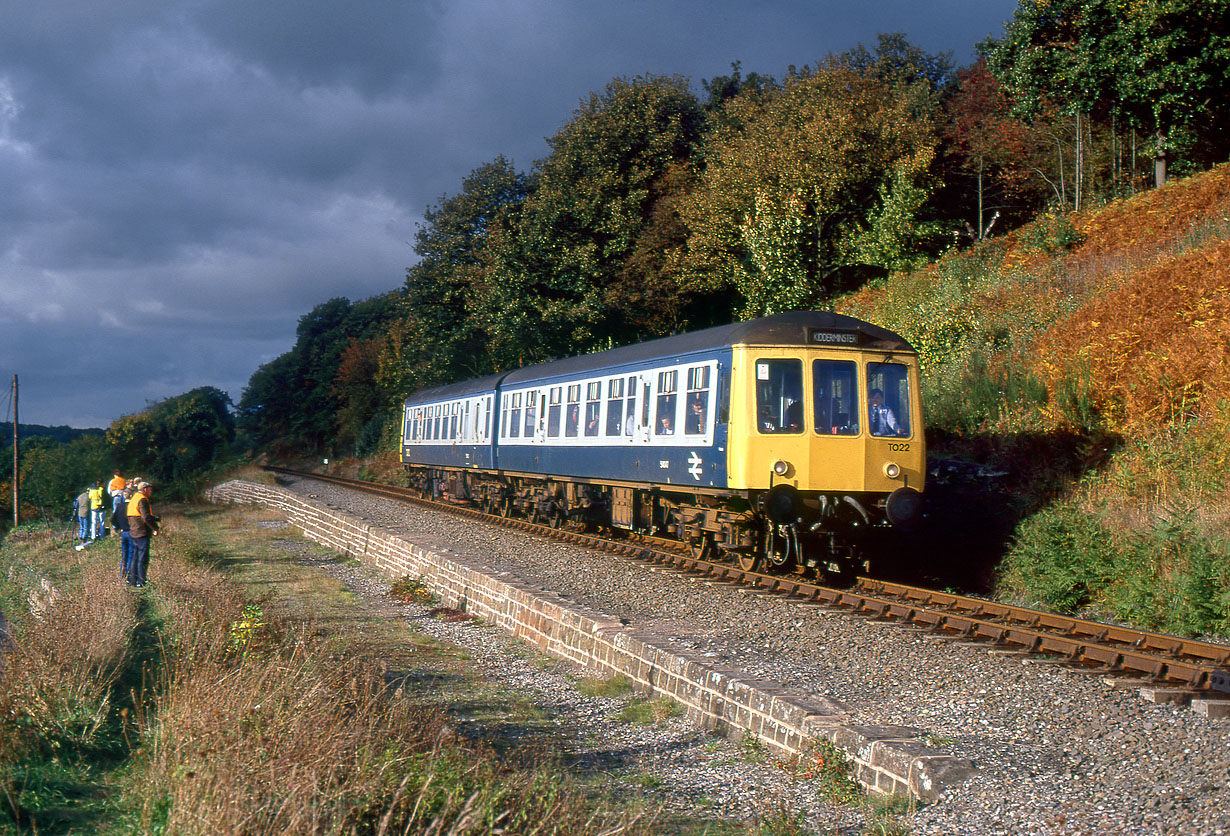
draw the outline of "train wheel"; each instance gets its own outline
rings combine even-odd
[[[556,529],[561,529],[567,524],[567,518],[564,512],[557,508],[552,511],[548,516],[547,521],[551,528]]]
[[[738,553],[737,558],[737,562],[740,569],[746,572],[754,572],[759,571],[761,562],[760,556],[754,554],[750,555]]]

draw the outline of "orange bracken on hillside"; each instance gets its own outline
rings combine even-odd
[[[1230,211],[1230,165],[1223,165],[1207,172],[1167,184],[1164,188],[1151,190],[1076,217],[1073,222],[1085,241],[1076,251],[1077,257],[1094,257],[1114,252],[1122,253],[1144,246],[1162,248],[1190,230],[1193,224],[1206,217],[1219,206]]]
[[[1230,398],[1230,242],[1217,241],[1127,277],[1121,285],[1110,289],[1050,329],[1038,343],[1037,362],[1051,392],[1056,391],[1063,376],[1087,381],[1090,400],[1116,430],[1145,435],[1176,420],[1200,415],[1220,398]]]

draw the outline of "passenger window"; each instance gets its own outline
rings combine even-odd
[[[686,400],[685,425],[685,433],[692,435],[700,435],[706,432],[707,427],[710,369],[707,365],[688,369],[688,391]]]
[[[677,370],[662,372],[658,373],[658,390],[656,412],[655,433],[661,435],[671,435],[675,433],[676,406]]]
[[[568,387],[567,396],[567,417],[565,425],[565,433],[567,437],[577,437],[580,423],[580,392],[581,388],[579,384],[575,384]]]
[[[537,417],[538,391],[530,391],[526,393],[526,401],[524,431],[525,438],[532,438],[535,434],[535,430]]]
[[[881,437],[905,437],[912,434],[908,367],[901,363],[886,363],[872,362],[867,364],[867,420],[868,431],[871,435]]]
[[[627,377],[626,386],[627,397],[623,427],[623,435],[629,437],[633,434],[636,410],[636,400],[635,396],[636,388],[636,377]]]
[[[585,425],[585,436],[590,437],[598,436],[600,428],[599,424],[601,404],[601,384],[597,382],[587,383]]]
[[[550,390],[549,398],[548,419],[548,436],[552,438],[559,437],[560,432],[562,409],[562,387],[555,387]]]
[[[793,359],[767,359],[757,361],[755,365],[757,402],[757,427],[760,432],[768,434],[798,433],[803,431],[802,398],[802,361]]]
[[[509,437],[517,438],[520,434],[522,392],[512,393],[512,408],[510,413],[509,430]]]
[[[609,437],[621,435],[624,400],[624,380],[621,378],[608,381],[607,412],[607,422],[605,434]]]

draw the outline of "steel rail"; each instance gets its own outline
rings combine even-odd
[[[945,637],[976,642],[1029,654],[1047,654],[1089,671],[1131,675],[1200,692],[1230,691],[1230,646],[1216,644],[1076,618],[876,579],[860,578],[851,590],[827,587],[797,576],[759,573],[692,555],[685,544],[639,534],[625,541],[540,525],[531,521],[488,514],[475,508],[424,499],[411,489],[271,466],[267,470],[336,484],[474,518],[579,545],[615,553],[703,575],[720,581],[749,585],[767,593],[791,597],[858,616],[890,621]]]

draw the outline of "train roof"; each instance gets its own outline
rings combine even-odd
[[[406,402],[427,403],[492,390],[499,384],[525,383],[551,377],[583,374],[595,370],[646,363],[671,357],[691,355],[733,346],[789,346],[806,345],[868,348],[889,351],[914,352],[908,342],[894,332],[855,318],[831,312],[793,311],[657,339],[589,354],[542,363],[505,373],[417,392]]]
[[[449,384],[416,391],[406,399],[406,404],[419,404],[434,403],[461,397],[491,392],[508,373],[503,372],[461,382]]]
[[[904,339],[891,331],[855,318],[830,312],[796,311],[691,332],[523,368],[509,373],[504,383],[512,384],[612,367],[617,367],[706,352],[733,346],[761,346],[832,345],[880,349],[888,351],[914,351]],[[823,335],[835,337],[833,341],[821,339]]]

